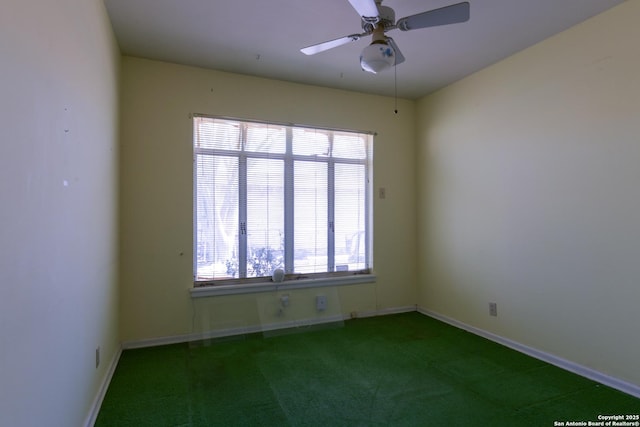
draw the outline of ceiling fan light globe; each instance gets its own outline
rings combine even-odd
[[[395,64],[395,53],[392,47],[387,42],[374,42],[364,48],[361,54],[360,59],[361,68],[365,71],[373,73],[377,73],[391,67]]]

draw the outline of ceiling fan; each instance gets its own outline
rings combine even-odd
[[[351,5],[361,17],[362,33],[350,35],[303,48],[301,52],[307,55],[312,55],[352,42],[356,41],[365,36],[372,36],[372,43],[364,48],[360,57],[361,68],[365,71],[376,73],[404,62],[405,58],[392,38],[385,35],[386,32],[396,29],[404,31],[464,22],[469,20],[470,14],[469,2],[463,2],[401,18],[396,23],[394,10],[389,7],[381,5],[382,0],[348,0]]]

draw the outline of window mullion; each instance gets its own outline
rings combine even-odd
[[[198,155],[194,152],[193,159],[193,181],[195,185],[193,185],[193,209],[192,213],[193,217],[193,257],[192,261],[193,265],[193,277],[194,281],[198,279],[198,242],[199,240],[197,231],[198,229],[198,184],[197,186],[198,178]],[[197,124],[197,121],[194,132],[199,142],[199,134]]]
[[[284,163],[284,228],[284,253],[285,273],[294,273],[294,173],[293,146],[293,134],[291,126],[286,128],[286,151]]]
[[[238,268],[239,278],[247,278],[247,157],[244,150],[246,134],[245,127],[241,133],[241,139],[242,150],[239,154],[238,167],[238,190],[239,194],[238,201],[238,219],[239,223],[238,234]]]
[[[365,213],[365,242],[365,268],[370,269],[372,266],[373,260],[372,251],[373,243],[372,226],[373,228],[371,211],[372,209],[372,189],[371,180],[372,182],[371,169],[372,165],[371,154],[368,147],[367,152],[367,158],[365,164],[365,174],[364,191],[365,201],[364,205]]]
[[[327,216],[328,220],[327,235],[327,267],[329,273],[335,271],[335,163],[330,153],[328,161],[327,174]],[[333,132],[329,136],[329,146],[332,147],[333,143]]]

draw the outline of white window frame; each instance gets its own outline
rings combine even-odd
[[[288,288],[299,288],[344,285],[376,281],[373,272],[372,182],[373,170],[373,132],[351,131],[241,119],[195,114],[193,116],[194,141],[196,134],[196,119],[201,118],[230,121],[250,125],[255,123],[286,127],[286,152],[281,154],[240,151],[235,154],[215,149],[198,147],[193,142],[193,171],[194,175],[193,202],[194,209],[193,240],[194,249],[193,270],[194,287],[191,296],[205,296],[268,291],[284,285]],[[217,280],[197,280],[197,253],[198,249],[197,222],[197,164],[196,160],[198,155],[223,155],[239,158],[239,199],[246,197],[246,168],[243,173],[242,165],[249,158],[259,158],[280,159],[284,161],[284,191],[285,195],[284,218],[284,247],[285,279],[283,283],[274,284],[269,277],[238,278]],[[328,170],[328,213],[327,235],[328,253],[328,271],[320,273],[307,273],[297,274],[292,269],[294,257],[294,233],[293,168],[294,162],[299,160],[326,163]],[[347,164],[363,164],[365,168],[365,198],[364,202],[365,210],[365,268],[352,271],[335,271],[335,243],[333,230],[334,218],[334,200],[335,190],[333,169],[338,163]],[[299,128],[324,132],[332,139],[335,132],[371,135],[372,140],[368,145],[366,159],[362,160],[294,154],[292,148],[292,134],[294,128]],[[247,234],[239,233],[239,265],[242,272],[246,275]],[[246,227],[246,208],[243,213],[242,201],[240,201],[238,228]]]

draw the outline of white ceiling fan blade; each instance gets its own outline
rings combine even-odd
[[[364,18],[376,18],[379,14],[378,9],[374,0],[349,0],[349,2],[353,8],[357,11],[360,16]]]
[[[319,53],[342,45],[359,40],[363,36],[367,34],[353,34],[348,36],[324,42],[306,47],[300,50],[301,52],[307,55],[311,55]]]
[[[389,44],[392,48],[394,50],[395,60],[394,66],[396,66],[401,63],[405,62],[405,58],[403,55],[395,42],[391,37],[386,38]]]
[[[403,31],[407,31],[417,29],[451,24],[464,22],[469,20],[470,14],[470,6],[468,1],[456,4],[409,16],[401,19],[396,22],[396,27]]]

